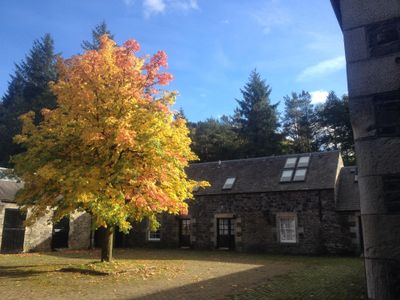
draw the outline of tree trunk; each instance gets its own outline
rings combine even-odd
[[[107,226],[107,227],[105,231],[103,242],[101,254],[101,261],[104,262],[111,262],[112,260],[113,241],[114,237],[114,227],[112,226]]]

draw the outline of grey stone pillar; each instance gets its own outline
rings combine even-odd
[[[400,299],[400,0],[331,0],[343,32],[345,44],[351,119],[354,133],[359,173],[359,181],[361,201],[361,214],[364,237],[365,262],[369,299]]]

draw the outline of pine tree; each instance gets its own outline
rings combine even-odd
[[[108,28],[107,23],[103,21],[95,27],[96,28],[92,30],[92,41],[90,41],[86,40],[82,42],[81,47],[85,50],[98,50],[100,47],[100,37],[105,34],[107,34],[109,38],[114,39],[114,35],[112,34]]]
[[[339,150],[340,148],[345,163],[350,165],[355,163],[355,153],[353,135],[352,127],[350,122],[348,98],[345,94],[341,99],[332,90],[328,96],[326,102],[320,107],[319,107],[317,112],[321,134],[320,141],[322,148],[326,150]]]
[[[56,67],[56,55],[54,52],[54,44],[53,40],[49,34],[45,34],[44,37],[39,40],[34,41],[32,48],[26,58],[20,64],[16,64],[16,70],[11,79],[7,91],[3,97],[0,106],[0,165],[9,166],[9,162],[10,156],[22,151],[20,146],[13,144],[12,140],[15,135],[21,131],[21,125],[19,120],[19,116],[29,111],[34,111],[36,114],[35,124],[41,120],[39,111],[43,108],[54,108],[56,104],[55,97],[49,88],[48,83],[56,80],[57,76]]]
[[[241,89],[242,99],[236,100],[239,106],[236,109],[234,119],[238,129],[239,135],[243,142],[243,146],[241,152],[241,156],[247,157],[251,157],[278,154],[280,150],[280,136],[277,132],[278,124],[277,105],[279,104],[272,105],[270,100],[271,88],[265,82],[257,71],[253,70],[250,75],[248,83]]]
[[[311,95],[307,92],[303,91],[298,94],[294,92],[289,96],[284,96],[284,101],[285,107],[283,120],[283,130],[288,146],[287,152],[292,153],[304,153],[318,150],[315,138],[316,137],[315,118],[313,110],[313,106],[311,103]]]

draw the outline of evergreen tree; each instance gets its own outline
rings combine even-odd
[[[242,99],[237,100],[238,106],[235,111],[234,119],[238,129],[239,137],[243,140],[243,144],[240,156],[245,157],[254,157],[268,155],[279,154],[280,150],[280,136],[277,132],[278,124],[277,104],[271,105],[270,100],[271,88],[265,82],[257,71],[253,70],[250,75],[248,83],[241,89]]]
[[[230,121],[229,117],[225,116],[220,119],[210,118],[205,121],[201,121],[196,123],[189,123],[190,135],[192,142],[191,146],[194,153],[196,153],[202,162],[207,161],[212,161],[232,159],[238,158],[238,150],[240,143],[237,134],[233,129],[232,123]]]
[[[110,39],[114,39],[114,35],[112,34],[111,33],[105,21],[103,21],[95,27],[96,28],[92,30],[92,41],[90,41],[86,40],[82,42],[81,47],[85,50],[98,50],[100,47],[100,37],[105,34],[107,34]]]
[[[9,162],[10,156],[20,152],[21,148],[13,143],[12,139],[21,129],[21,125],[19,120],[19,116],[29,111],[34,111],[36,114],[36,123],[40,122],[40,110],[45,107],[50,109],[55,107],[56,103],[55,97],[49,88],[48,83],[56,80],[57,76],[56,67],[56,55],[54,52],[54,43],[50,35],[46,34],[42,39],[34,41],[32,48],[24,61],[16,65],[15,75],[11,75],[11,80],[7,90],[0,104],[0,165],[5,166],[9,166]]]
[[[283,131],[286,138],[286,151],[290,153],[302,153],[316,151],[318,150],[318,146],[316,142],[316,133],[315,116],[313,110],[313,106],[311,103],[311,95],[307,92],[303,91],[298,94],[294,92],[289,96],[284,96],[284,103],[285,105],[283,121]]]
[[[348,98],[345,94],[341,99],[332,90],[328,96],[326,102],[317,109],[317,113],[319,122],[319,127],[321,132],[320,141],[322,149],[327,150],[341,150],[342,156],[346,164],[355,164],[355,154],[352,127],[350,121]]]

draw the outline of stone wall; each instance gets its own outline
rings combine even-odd
[[[70,220],[69,241],[68,245],[70,249],[85,249],[89,248],[90,244],[91,232],[91,216],[87,213],[78,211],[71,215]]]
[[[190,202],[189,215],[192,221],[192,233],[191,240],[193,248],[202,249],[216,249],[216,220],[223,217],[235,219],[235,247],[236,251],[305,254],[334,253],[353,253],[357,251],[358,247],[354,242],[350,229],[351,225],[349,217],[351,213],[338,214],[335,210],[335,204],[334,189],[330,190],[281,192],[227,195],[215,195],[199,196],[194,200]],[[179,247],[179,217],[169,216],[164,216],[161,223],[161,240],[157,242],[150,242],[146,239],[147,223],[136,224],[129,236],[129,246],[143,246],[148,245],[160,247]],[[297,226],[297,242],[292,244],[279,242],[277,227],[277,217],[278,213],[295,213]]]
[[[24,247],[24,252],[37,251],[51,251],[51,246],[53,225],[51,221],[51,214],[48,214],[39,219],[32,225],[25,228]],[[89,214],[82,212],[76,212],[71,216],[70,221],[69,239],[68,243],[70,249],[81,249],[88,248],[90,244],[90,237],[91,219]],[[4,226],[4,216],[6,208],[18,209],[18,206],[14,203],[2,203],[0,206],[0,247],[1,245],[3,228]],[[29,217],[29,210],[28,215]]]

